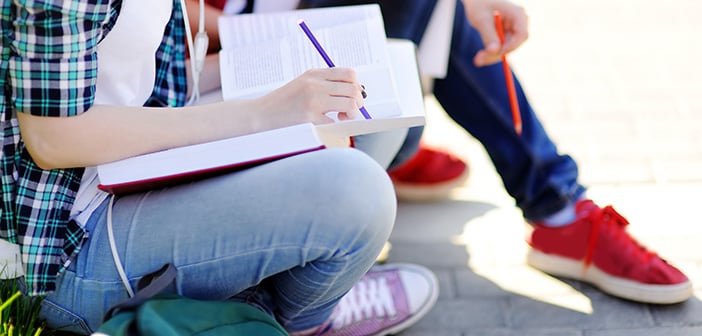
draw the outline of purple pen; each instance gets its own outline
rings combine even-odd
[[[308,27],[303,19],[298,20],[298,24],[301,28],[325,62],[330,68],[335,67],[335,65],[330,58],[326,52]],[[361,113],[365,119],[371,119],[371,117],[365,108],[362,105],[359,109]]]

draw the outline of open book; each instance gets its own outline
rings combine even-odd
[[[348,146],[349,137],[382,131],[421,125],[425,122],[424,105],[417,67],[415,46],[408,40],[386,40],[382,22],[377,5],[364,6],[354,6],[352,12],[361,12],[362,21],[367,23],[368,35],[380,34],[383,43],[377,47],[383,50],[378,57],[384,60],[388,78],[365,77],[364,84],[369,92],[369,98],[377,94],[376,103],[366,106],[373,119],[350,120],[318,125],[307,123],[195,145],[175,148],[99,165],[97,169],[100,182],[99,188],[112,193],[121,194],[146,190],[206,177],[294,155],[331,147]],[[289,79],[263,85],[256,90],[251,86],[245,90],[233,90],[239,92],[246,92],[241,95],[232,94],[232,87],[226,78],[237,77],[238,69],[244,66],[246,72],[252,68],[241,65],[222,65],[222,91],[210,93],[203,96],[200,103],[208,103],[228,99],[232,99],[263,94],[286,83]],[[388,80],[386,90],[370,91],[377,81]],[[307,22],[312,30],[318,25],[312,17],[302,16]],[[320,58],[309,41],[305,41],[310,54]],[[294,19],[291,33],[303,35]],[[331,58],[335,57],[334,48],[325,46]],[[230,47],[224,40],[230,35],[223,33],[222,37],[224,48]],[[372,66],[380,74],[382,62]],[[335,62],[340,66],[345,66],[340,57]],[[322,33],[314,30],[323,44]],[[253,24],[248,31],[258,31]],[[323,9],[295,11],[297,12],[318,11]],[[254,15],[241,15],[252,20]],[[324,66],[322,62],[308,66]],[[326,32],[330,37],[338,33]],[[238,17],[224,18],[223,22]],[[343,15],[335,21],[343,21]],[[349,9],[338,7],[343,12]],[[264,53],[261,49],[255,53]],[[271,14],[257,14],[262,16]]]
[[[354,68],[359,82],[365,86],[368,96],[365,102],[365,107],[373,119],[401,115],[398,97],[390,63],[383,21],[379,5],[375,4],[308,9],[261,14],[248,14],[219,17],[219,30],[222,49],[220,53],[223,99],[250,98],[263,95],[283,85],[309,69],[328,67],[297,23],[301,18],[305,21],[333,62],[338,66]]]

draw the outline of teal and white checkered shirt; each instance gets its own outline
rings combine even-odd
[[[78,251],[87,234],[69,215],[82,175],[82,169],[65,169],[43,170],[34,163],[23,143],[16,116],[20,112],[39,116],[66,117],[78,115],[89,109],[93,105],[97,71],[97,46],[114,24],[121,8],[121,0],[28,0],[24,1],[2,1],[0,9],[2,47],[0,69],[0,85],[2,89],[0,101],[0,120],[2,124],[2,155],[0,159],[0,176],[2,183],[0,210],[0,238],[20,245],[29,294],[44,294],[55,289],[55,281]],[[180,1],[174,0],[173,11],[156,56],[157,70],[152,97],[144,104],[150,106],[183,106],[185,99],[186,88],[185,69],[185,33]]]

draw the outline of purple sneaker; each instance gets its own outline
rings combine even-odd
[[[431,310],[438,297],[438,283],[434,274],[428,269],[421,266],[409,264],[388,264],[373,267],[361,279],[340,301],[327,325],[321,329],[317,336],[353,336],[388,335],[400,332],[414,324]]]

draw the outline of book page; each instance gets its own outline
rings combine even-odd
[[[355,68],[359,80],[366,88],[368,95],[365,106],[373,118],[392,116],[401,113],[394,81],[390,68],[382,17],[378,5],[364,5],[313,9],[271,13],[224,16],[219,19],[220,38],[222,46],[220,57],[223,96],[224,100],[259,97],[283,85],[309,69],[327,67],[320,55],[298,25],[298,21],[303,18],[336,66]]]
[[[401,113],[397,115],[381,118],[340,121],[333,123],[316,125],[319,135],[325,139],[325,143],[329,143],[326,139],[333,137],[340,138],[389,130],[423,125],[425,121],[425,112],[422,92],[419,80],[418,67],[416,60],[416,47],[410,40],[394,39],[388,39],[386,43],[389,54],[392,75],[396,84],[398,96],[403,98],[398,101]],[[218,90],[204,94],[196,104],[214,103],[222,101],[222,92]]]

